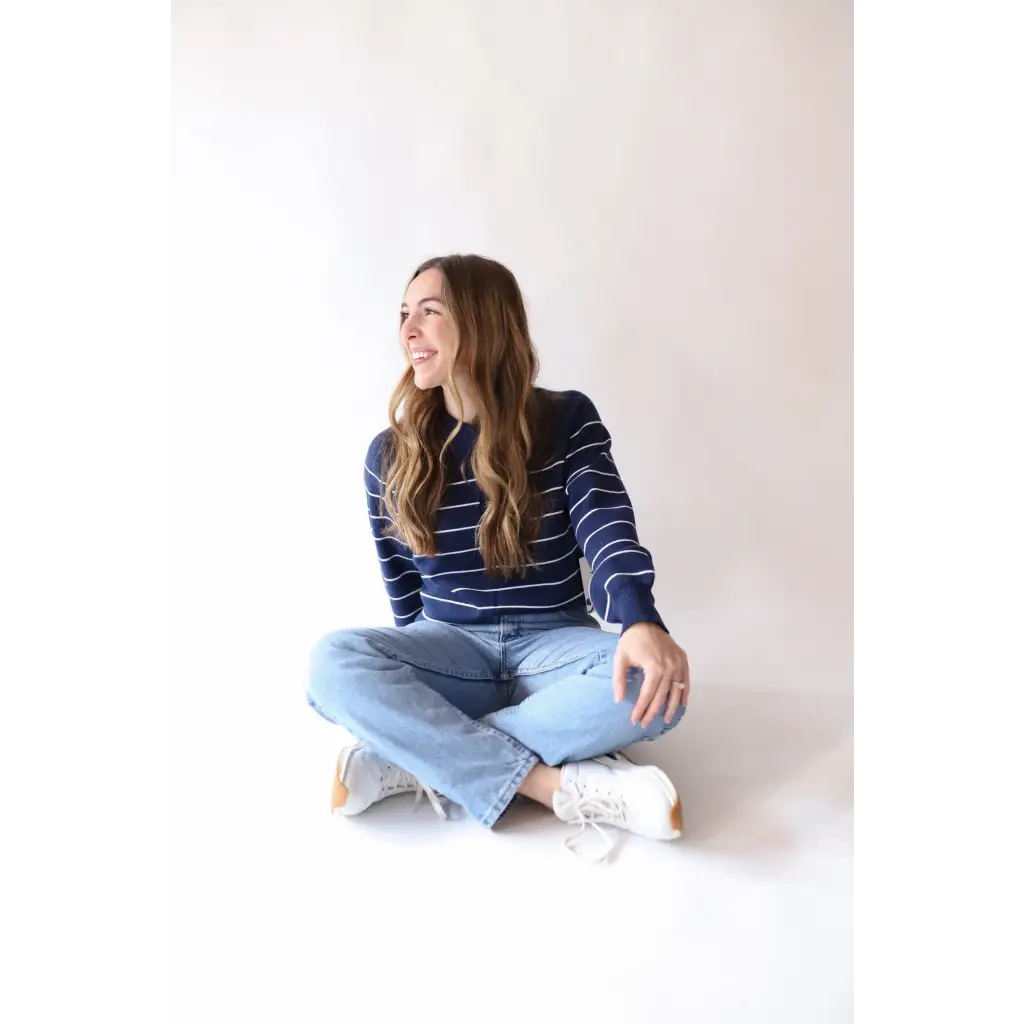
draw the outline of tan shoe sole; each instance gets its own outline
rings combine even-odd
[[[331,811],[332,813],[337,809],[345,806],[349,792],[342,779],[342,757],[344,752],[339,754],[333,781],[331,797]],[[360,745],[358,739],[353,746]]]
[[[618,758],[634,766],[643,767],[646,771],[655,775],[664,787],[667,796],[674,801],[670,809],[669,816],[670,828],[677,834],[669,838],[678,838],[683,829],[683,813],[680,800],[675,786],[664,771],[653,765],[639,765],[620,750],[611,755],[606,755],[606,760],[612,763]],[[599,756],[596,760],[603,760]]]
[[[672,829],[678,833],[681,833],[683,828],[683,814],[680,801],[677,799],[670,812],[670,824]]]
[[[331,797],[331,813],[340,808],[344,807],[348,796],[348,789],[342,781],[340,777],[341,763],[341,757],[339,754],[339,759],[333,782]]]

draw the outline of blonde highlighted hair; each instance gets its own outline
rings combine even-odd
[[[453,255],[429,259],[416,269],[409,281],[436,267],[443,280],[442,298],[454,321],[456,340],[452,366],[446,383],[459,409],[455,429],[445,431],[447,413],[441,387],[421,391],[415,385],[413,368],[408,366],[389,401],[390,441],[383,453],[384,509],[393,522],[386,530],[421,556],[437,555],[433,526],[448,477],[446,470],[453,456],[450,446],[464,421],[462,401],[452,373],[457,366],[472,381],[478,401],[478,434],[471,458],[471,474],[457,466],[456,480],[473,476],[487,500],[476,534],[487,576],[509,579],[515,571],[522,576],[534,561],[529,546],[540,534],[543,501],[529,474],[542,467],[557,446],[554,394],[533,386],[540,366],[530,337],[523,297],[513,274],[498,262],[475,255]]]

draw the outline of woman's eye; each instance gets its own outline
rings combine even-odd
[[[428,308],[424,311],[426,316],[427,315],[431,314],[435,315],[439,315],[439,312],[440,311]]]
[[[404,323],[407,319],[408,317],[408,313],[404,312],[400,312],[400,323]]]

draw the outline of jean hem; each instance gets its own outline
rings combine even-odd
[[[540,760],[537,754],[530,752],[515,773],[502,789],[498,797],[483,817],[480,822],[487,828],[491,828],[512,801],[524,779]]]

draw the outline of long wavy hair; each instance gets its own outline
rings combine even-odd
[[[447,432],[443,388],[417,389],[412,366],[407,368],[389,401],[390,441],[383,453],[384,508],[393,522],[386,530],[421,556],[437,555],[434,524],[446,483],[455,478],[448,470],[454,453],[448,449],[465,420],[463,402],[453,375],[456,366],[471,379],[478,399],[478,434],[471,458],[471,473],[487,500],[476,534],[487,576],[510,579],[515,571],[523,577],[534,560],[529,546],[540,534],[543,499],[529,477],[532,470],[542,468],[555,446],[554,394],[534,387],[539,367],[537,354],[529,334],[524,300],[514,275],[500,263],[477,255],[452,255],[429,259],[416,268],[410,280],[435,267],[443,279],[442,297],[454,320],[456,342],[447,384],[459,411],[456,427]]]

